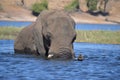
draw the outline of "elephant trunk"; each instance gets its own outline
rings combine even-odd
[[[58,52],[58,54],[61,58],[66,59],[71,59],[72,57],[72,53],[70,49],[68,48],[60,48]]]
[[[50,51],[48,55],[48,58],[52,58],[56,59],[54,58],[59,59],[64,59],[62,60],[69,59],[73,59],[74,58],[73,53],[71,50],[72,49],[66,48],[60,48],[55,52]]]

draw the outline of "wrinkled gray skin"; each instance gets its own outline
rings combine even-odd
[[[73,20],[66,12],[62,11],[43,11],[38,17],[35,23],[34,23],[28,27],[24,28],[20,33],[15,41],[15,43],[14,47],[15,53],[28,53],[40,55],[40,56],[45,58],[62,59],[72,59],[76,56],[74,56],[73,47],[73,43],[76,37],[76,33],[74,29],[75,23]]]

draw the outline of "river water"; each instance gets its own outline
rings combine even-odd
[[[80,30],[107,30],[116,31],[120,30],[120,24],[76,24],[75,29]],[[17,21],[0,21],[0,27],[5,27],[9,26],[14,27],[24,27],[29,25],[33,22],[29,22]]]
[[[51,60],[45,60],[38,57],[36,57],[32,55],[26,55],[14,54],[13,46],[14,44],[14,40],[0,40],[0,80],[119,80],[120,78],[120,45],[116,44],[103,44],[85,43],[74,43],[74,51],[76,56],[79,56],[77,55],[81,54],[84,56],[84,60],[82,61],[77,61],[71,60],[67,61]]]
[[[119,80],[120,78],[120,44],[104,44],[86,43],[74,43],[74,51],[76,56],[79,56],[77,55],[81,54],[84,56],[84,60],[82,61],[77,61],[71,60],[67,61],[51,60],[45,60],[35,56],[31,55],[26,55],[14,54],[14,40],[0,40],[0,80]],[[109,30],[116,31],[120,30],[120,24],[115,24],[111,25],[107,24],[77,24],[75,28],[78,30],[78,29],[83,30]],[[18,22],[4,21],[0,21],[0,27],[6,26],[21,27],[26,26],[31,24],[31,22]]]

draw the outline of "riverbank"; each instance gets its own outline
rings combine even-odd
[[[106,12],[110,13],[108,15],[106,14],[101,13],[102,9],[102,8],[101,8],[100,12],[96,10],[97,11],[94,11],[90,12],[89,9],[86,9],[86,10],[81,6],[85,6],[86,5],[86,1],[82,0],[81,1],[77,2],[79,7],[79,9],[78,7],[76,11],[76,9],[71,11],[67,11],[69,12],[71,17],[75,20],[76,23],[82,23],[99,24],[120,24],[120,18],[119,13],[120,15],[119,7],[120,7],[119,5],[120,1],[118,0],[116,1],[112,0],[112,1],[110,0],[106,6],[105,12]],[[39,3],[42,1],[40,0],[34,0],[31,2],[28,1],[30,0],[12,0],[14,1],[6,0],[1,0],[0,3],[0,20],[13,21],[30,21],[34,22],[35,21],[37,17],[33,16],[33,14],[31,13],[33,13],[31,9],[34,3]],[[48,10],[64,10],[66,6],[67,6],[71,3],[72,5],[72,0],[57,0],[59,1],[53,0],[48,0]],[[87,8],[89,8],[88,4],[86,7]],[[101,7],[103,7],[103,6],[101,3]],[[84,2],[80,2],[82,1],[83,1]],[[74,4],[76,4],[75,2]]]
[[[120,37],[119,34],[120,36],[120,31],[108,31],[96,30],[88,31],[80,30],[76,30],[77,34],[77,37],[75,42],[86,42],[97,43],[112,44],[120,44]],[[22,26],[21,28],[15,27],[0,27],[0,39],[14,40],[22,29],[24,28]]]
[[[0,11],[0,21],[29,21],[33,22],[36,21],[37,17],[32,15],[32,11],[30,10],[28,10],[23,8],[8,6],[11,8],[9,9],[5,9],[4,11]],[[76,12],[69,12],[70,16],[73,18],[76,23],[82,23],[97,24],[118,24],[116,22],[112,21],[111,22],[108,18],[108,16],[104,16],[100,15],[95,16],[88,13],[80,12],[82,11],[78,11]],[[119,17],[117,20],[119,21]]]
[[[70,13],[70,15],[74,20],[76,23],[81,23],[94,24],[119,24],[119,23],[107,20],[108,18],[108,16],[103,16],[99,14],[100,15],[95,16],[88,13],[80,12],[72,12],[74,13]]]

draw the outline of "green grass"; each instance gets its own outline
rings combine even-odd
[[[99,43],[113,44],[120,44],[120,31],[98,31],[100,30],[92,31],[86,31],[78,30],[76,31],[77,33],[77,37],[76,42],[86,42]]]
[[[75,10],[79,8],[79,1],[77,0],[73,0],[71,3],[64,7],[65,10],[70,11]]]
[[[38,16],[41,11],[49,9],[48,8],[48,1],[46,0],[42,0],[41,3],[36,3],[32,5],[32,9],[33,15]]]
[[[95,31],[90,31],[76,30],[77,34],[76,42],[86,42],[99,43],[114,44],[120,44],[120,31],[103,31],[95,30],[97,31],[93,30]],[[12,27],[0,27],[0,39],[15,39],[16,37],[23,28],[22,26],[22,28]]]
[[[18,34],[23,28],[22,26],[21,28],[15,27],[0,27],[0,39],[15,39]]]
[[[97,4],[98,0],[87,0],[89,10],[92,11],[96,10],[97,8]]]

